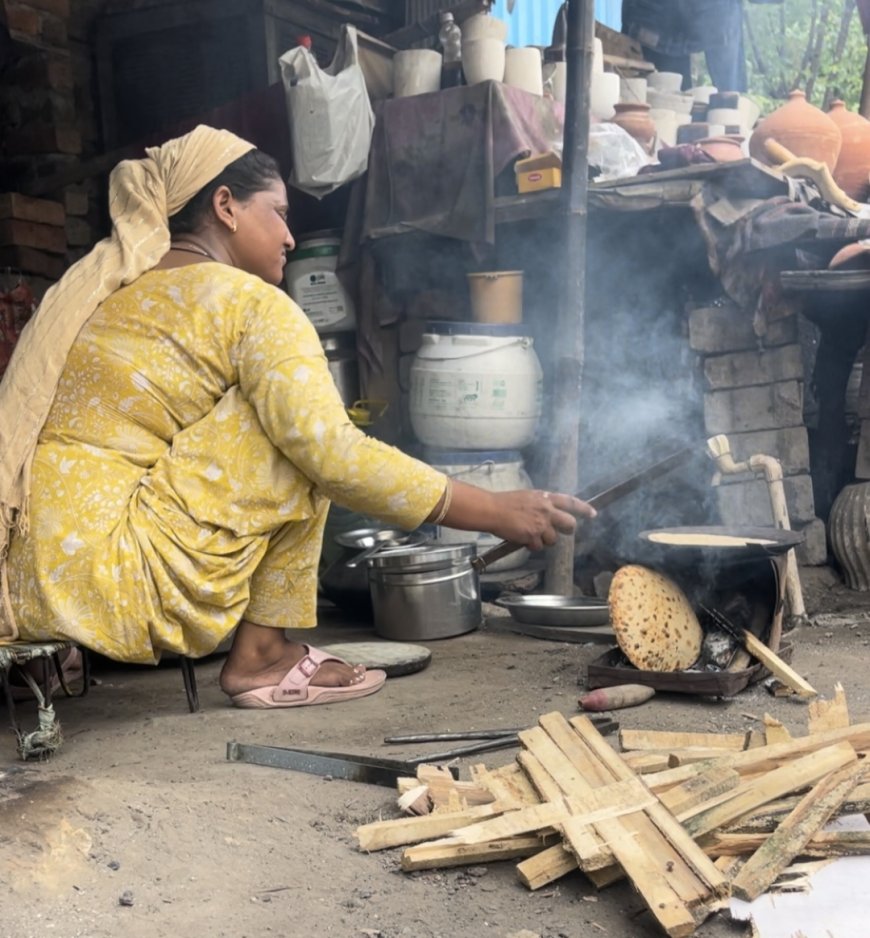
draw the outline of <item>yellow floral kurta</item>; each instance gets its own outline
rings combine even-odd
[[[330,375],[317,334],[303,313],[283,292],[246,273],[210,262],[170,270],[150,272],[108,298],[88,321],[73,346],[37,450],[33,471],[29,535],[13,537],[8,560],[10,592],[22,640],[71,639],[120,661],[154,662],[162,649],[196,657],[212,651],[242,618],[278,628],[315,626],[317,566],[328,499],[409,530],[420,524],[436,505],[447,483],[443,474],[364,434],[351,425]]]

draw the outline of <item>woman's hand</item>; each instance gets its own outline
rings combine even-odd
[[[531,550],[538,550],[556,543],[559,534],[572,535],[575,529],[577,517],[593,518],[597,512],[584,501],[569,495],[531,490],[519,490],[491,494],[496,503],[497,522],[489,531],[507,541],[523,545]]]
[[[445,517],[437,522],[449,527],[471,531],[483,531],[534,550],[556,543],[558,534],[573,534],[577,517],[593,518],[597,512],[585,502],[572,496],[535,490],[519,490],[504,492],[492,492],[454,480],[451,484],[451,500]],[[442,500],[427,520],[434,521],[440,514]]]

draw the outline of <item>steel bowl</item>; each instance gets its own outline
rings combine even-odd
[[[609,608],[606,602],[596,598],[584,597],[568,597],[553,595],[505,596],[497,600],[497,604],[507,609],[514,620],[522,623],[531,624],[568,627],[593,626],[603,626],[609,624]]]

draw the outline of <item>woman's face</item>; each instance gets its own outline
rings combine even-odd
[[[294,250],[295,242],[287,226],[288,199],[284,182],[276,179],[268,188],[256,193],[245,202],[235,202],[233,215],[238,227],[228,243],[234,266],[260,277],[267,282],[278,286],[282,281],[287,252]]]

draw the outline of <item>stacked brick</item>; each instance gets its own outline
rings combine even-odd
[[[799,550],[799,560],[806,565],[824,564],[827,555],[824,523],[815,516],[807,430],[804,423],[803,406],[804,367],[798,336],[798,317],[793,312],[769,321],[763,340],[754,332],[752,313],[727,302],[691,309],[689,316],[690,347],[703,358],[705,385],[704,416],[707,435],[726,434],[735,460],[742,461],[755,454],[770,455],[780,460],[785,478],[784,486],[792,527],[803,532],[806,540]],[[774,522],[765,480],[745,475],[725,476],[717,492],[720,515],[724,524],[743,525],[769,525]]]
[[[45,199],[30,199],[24,196],[49,178],[80,163],[83,146],[76,97],[76,84],[69,36],[70,0],[0,0],[13,47],[0,90],[0,121],[4,129],[0,159],[0,171],[6,191],[0,194],[0,266],[25,275],[38,296],[93,244],[94,236],[88,217],[92,207],[87,187],[75,186],[53,189]]]

